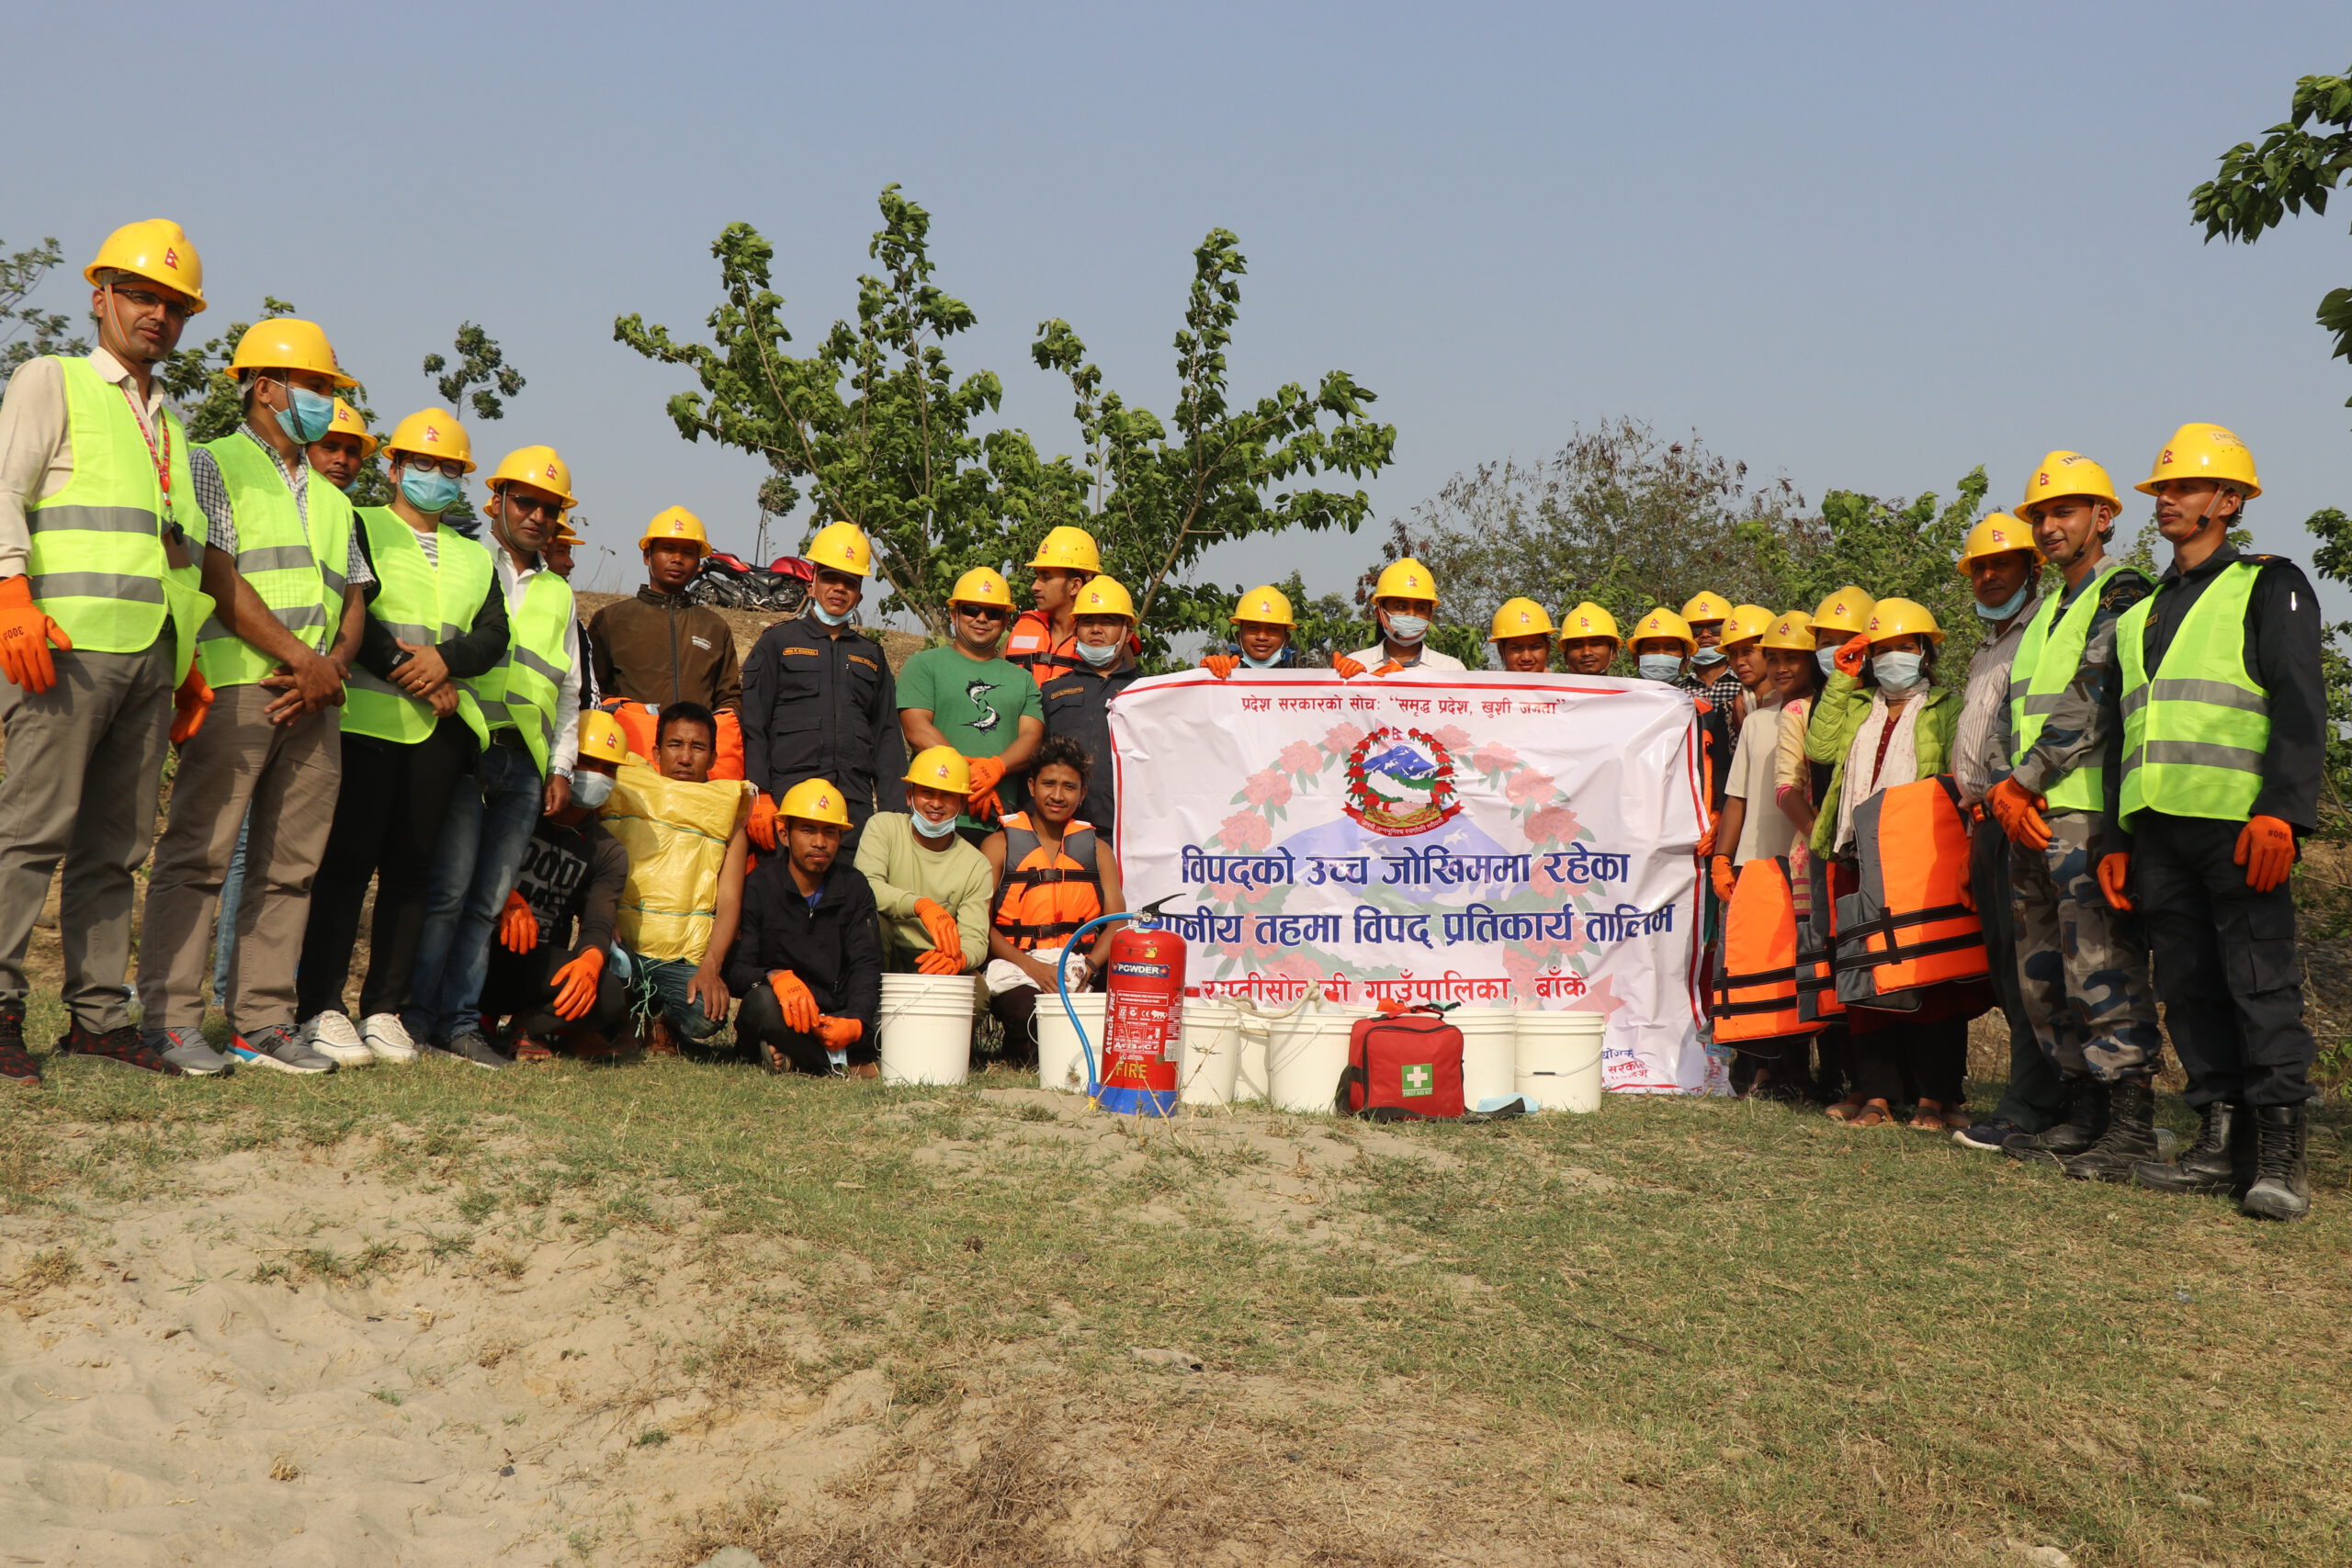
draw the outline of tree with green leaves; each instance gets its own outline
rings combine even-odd
[[[1102,548],[1105,570],[1127,586],[1136,598],[1148,654],[1164,657],[1170,633],[1220,629],[1233,598],[1224,586],[1194,581],[1192,571],[1212,545],[1296,528],[1354,531],[1370,511],[1369,495],[1301,484],[1325,472],[1368,478],[1392,462],[1396,430],[1367,415],[1375,395],[1343,370],[1326,371],[1311,390],[1295,381],[1238,407],[1229,394],[1227,364],[1247,265],[1235,234],[1216,228],[1197,247],[1183,326],[1174,336],[1178,388],[1171,433],[1156,414],[1107,389],[1077,333],[1058,318],[1041,324],[1031,354],[1039,367],[1066,376],[1076,396],[1074,413],[1085,439],[1089,526]]]
[[[49,236],[36,248],[19,251],[0,259],[0,380],[4,380],[25,362],[46,355],[85,355],[91,351],[87,339],[72,333],[69,315],[25,303],[51,270],[63,263],[60,241]]]
[[[421,364],[424,375],[435,379],[440,397],[455,408],[463,409],[469,400],[474,416],[488,421],[501,420],[504,412],[503,400],[519,395],[526,383],[520,371],[505,363],[500,345],[478,324],[462,321],[453,345],[458,363],[454,370],[446,357],[438,353],[427,355]]]

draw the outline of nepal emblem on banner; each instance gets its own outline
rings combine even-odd
[[[1345,813],[1372,832],[1393,837],[1412,836],[1430,831],[1459,814],[1463,807],[1453,783],[1454,764],[1449,750],[1435,737],[1419,729],[1381,727],[1371,731],[1353,749],[1347,759]]]

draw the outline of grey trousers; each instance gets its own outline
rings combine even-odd
[[[0,1000],[22,1000],[29,992],[23,960],[55,868],[63,863],[61,914],[64,1001],[84,1029],[98,1032],[126,1025],[134,873],[149,852],[172,715],[174,638],[168,621],[155,643],[140,654],[54,650],[57,682],[45,694],[31,695],[0,674],[0,727],[6,734],[5,776],[0,776]]]
[[[264,711],[276,694],[249,683],[221,688],[203,729],[182,749],[167,826],[158,844],[141,933],[138,987],[147,1029],[195,1027],[201,1023],[214,909],[249,807],[245,880],[238,908],[220,912],[235,936],[229,987],[220,1003],[238,1034],[296,1023],[295,975],[307,920],[311,889],[329,836],[340,784],[340,706],[311,713],[289,726],[272,725]]]

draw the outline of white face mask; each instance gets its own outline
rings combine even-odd
[[[1082,641],[1077,644],[1078,651],[1090,667],[1097,669],[1106,668],[1117,660],[1120,651],[1119,644],[1098,645]]]
[[[571,800],[573,805],[592,809],[601,807],[610,796],[616,783],[615,776],[582,768],[574,773],[571,788]]]
[[[1261,660],[1250,655],[1245,651],[1239,654],[1243,663],[1246,667],[1255,670],[1264,670],[1278,667],[1283,653],[1279,649],[1275,654],[1266,659]]]
[[[1681,674],[1681,660],[1677,656],[1651,654],[1638,655],[1637,663],[1642,678],[1657,682],[1672,682]]]
[[[1711,666],[1723,662],[1727,657],[1719,647],[1703,647],[1697,649],[1693,656],[1694,662],[1703,666]]]
[[[1835,647],[1817,649],[1815,656],[1818,668],[1825,677],[1837,672],[1836,660],[1838,650]]]
[[[914,810],[910,813],[915,830],[924,838],[934,841],[944,838],[955,831],[957,820],[953,815],[936,824],[920,810]]]
[[[1924,659],[1920,653],[1904,651],[1891,651],[1874,657],[1872,662],[1873,671],[1881,686],[1891,693],[1901,694],[1917,687],[1921,682]]]
[[[1418,644],[1425,638],[1430,624],[1428,617],[1390,612],[1386,615],[1385,625],[1389,637],[1399,644]]]
[[[847,624],[851,618],[851,612],[836,615],[827,609],[812,595],[808,602],[808,612],[822,624],[829,626],[837,627]]]

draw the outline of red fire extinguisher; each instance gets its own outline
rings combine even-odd
[[[1107,1111],[1128,1114],[1167,1116],[1174,1113],[1177,1102],[1186,952],[1184,940],[1171,930],[1137,930],[1130,925],[1113,935],[1107,956],[1107,1005],[1097,1101]]]

